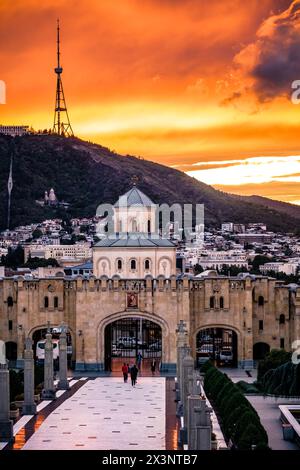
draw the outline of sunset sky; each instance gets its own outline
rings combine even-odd
[[[184,171],[200,180],[226,191],[242,194],[256,194],[300,204],[300,105],[291,103],[292,82],[300,79],[300,0],[98,0],[0,0],[0,79],[5,81],[7,88],[7,103],[0,106],[0,124],[30,124],[36,129],[52,128],[55,92],[56,17],[60,18],[61,26],[63,81],[70,116],[75,134],[79,137],[99,143],[123,154],[137,155]]]

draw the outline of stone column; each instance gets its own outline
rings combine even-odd
[[[176,330],[177,336],[177,365],[176,372],[178,383],[180,383],[180,375],[181,371],[180,370],[180,366],[182,355],[182,349],[183,347],[188,345],[188,333],[187,331],[185,322],[181,319]]]
[[[188,396],[188,424],[187,428],[188,446],[188,450],[211,450],[211,439],[212,427],[210,415],[211,409],[207,407],[205,399],[202,399],[198,396]]]
[[[32,415],[36,414],[37,410],[36,409],[36,405],[34,399],[34,363],[32,345],[32,340],[28,337],[25,342],[24,361],[24,403],[22,411],[22,415]]]
[[[45,349],[44,370],[44,387],[42,391],[42,399],[56,399],[56,392],[54,384],[53,356],[53,352],[52,335],[48,332],[46,335]]]
[[[9,372],[6,360],[5,347],[5,343],[1,339],[0,344],[0,442],[14,442],[13,429],[13,424],[10,418],[10,402],[9,379]]]
[[[189,347],[188,350],[189,348],[188,355],[185,356],[183,360],[182,371],[183,393],[182,398],[184,417],[184,421],[186,424],[187,420],[187,400],[189,395],[191,391],[191,385],[193,376],[194,366],[194,360],[191,355],[191,350]]]
[[[69,383],[67,375],[67,337],[66,333],[67,329],[66,325],[62,324],[61,329],[61,333],[59,339],[59,376],[58,389],[63,390],[68,390],[69,388]]]

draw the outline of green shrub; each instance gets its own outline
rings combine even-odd
[[[253,445],[257,446],[261,449],[262,447],[265,448],[267,447],[267,441],[264,440],[264,436],[261,434],[260,429],[258,429],[256,425],[251,422],[246,426],[239,440],[238,445],[238,449],[241,450],[251,450]]]
[[[220,418],[220,424],[227,440],[231,439],[239,447],[239,441],[243,438],[241,445],[242,448],[251,448],[254,439],[255,445],[259,444],[266,449],[268,441],[266,432],[261,424],[258,414],[244,395],[239,387],[232,382],[227,376],[215,368],[210,366],[205,374],[204,381],[204,388],[206,393],[211,401],[214,408]],[[244,435],[244,431],[248,428],[250,424],[253,426],[248,435]],[[252,385],[242,383],[242,388],[251,387],[257,389]],[[253,429],[255,429],[255,439],[253,437]]]
[[[293,381],[290,388],[289,393],[292,396],[299,396],[300,394],[300,362],[294,369],[294,374]]]
[[[288,352],[282,349],[272,349],[266,356],[263,360],[259,361],[258,366],[258,381],[261,381],[266,372],[271,369],[275,369],[281,365],[290,361],[291,359],[291,353]]]

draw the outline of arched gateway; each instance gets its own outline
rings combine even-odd
[[[226,366],[237,367],[238,361],[238,338],[237,334],[233,329],[221,327],[212,327],[210,328],[203,328],[199,330],[196,336],[196,362],[198,366],[200,365],[208,359],[215,361],[218,366]]]
[[[168,324],[161,317],[143,312],[130,312],[127,311],[114,314],[107,317],[100,323],[98,330],[98,363],[103,370],[110,371],[120,371],[122,363],[135,363],[138,353],[142,355],[144,367],[150,369],[150,364],[153,359],[156,361],[157,367],[165,368],[170,362],[170,346],[169,341],[170,337]]]
[[[105,355],[104,366],[106,371],[120,371],[123,363],[135,363],[138,355],[141,355],[143,365],[142,369],[150,370],[151,363],[154,359],[158,367],[160,365],[162,356],[162,329],[158,324],[150,320],[135,316],[120,319],[108,324],[105,328],[104,337],[105,335]]]

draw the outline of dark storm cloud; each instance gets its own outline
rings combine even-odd
[[[276,17],[269,18],[258,34],[258,39],[255,45],[257,52],[257,61],[249,73],[255,80],[254,85],[254,89],[260,101],[266,101],[281,96],[291,96],[291,83],[295,80],[300,79],[300,1],[298,0],[292,3],[288,10],[285,11]]]

